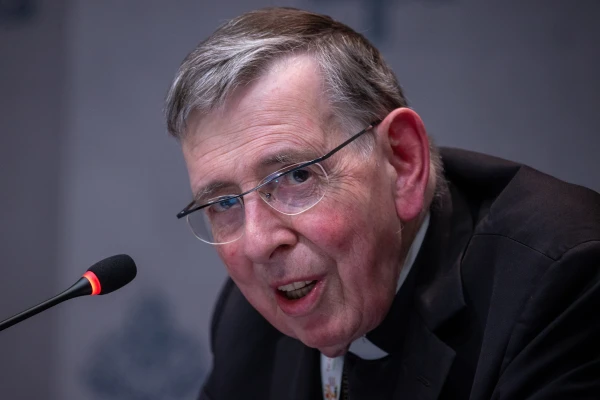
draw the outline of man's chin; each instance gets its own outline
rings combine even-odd
[[[351,342],[348,338],[341,335],[332,335],[331,332],[318,332],[321,334],[315,335],[315,332],[309,332],[313,334],[306,334],[307,332],[301,332],[295,337],[305,345],[311,348],[318,349],[323,354],[331,358],[337,357],[345,354],[349,349]],[[305,333],[305,335],[301,334]]]
[[[350,346],[348,343],[347,345],[341,346],[331,346],[317,349],[321,352],[321,353],[330,358],[333,358],[341,356],[345,354],[348,350]]]
[[[317,331],[306,330],[304,331],[296,332],[296,338],[302,342],[305,345],[311,348],[317,349],[326,356],[332,358],[343,355],[348,351],[351,344],[355,337],[360,337],[360,332],[353,335],[348,334],[348,330],[334,329],[330,328],[329,330],[321,329]]]

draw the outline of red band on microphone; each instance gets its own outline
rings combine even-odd
[[[92,291],[91,295],[96,295],[100,294],[101,290],[101,285],[97,277],[93,272],[89,271],[88,271],[83,274],[83,278],[84,277],[88,280],[92,287]]]

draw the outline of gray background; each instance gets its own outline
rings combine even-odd
[[[248,10],[270,5],[289,5],[325,12],[363,32],[377,44],[397,73],[409,98],[437,143],[477,150],[523,162],[568,181],[600,190],[598,122],[600,101],[600,4],[597,0],[555,1],[404,0],[352,1],[335,0],[245,1],[125,1],[57,0],[31,1],[30,12],[13,13],[15,5],[26,1],[0,1],[0,15],[0,189],[0,320],[51,296],[73,283],[90,264],[115,253],[128,253],[138,262],[138,277],[129,287],[106,297],[75,299],[0,333],[0,399],[192,399],[210,365],[208,330],[211,311],[225,272],[212,249],[198,242],[174,216],[190,198],[187,176],[177,144],[166,135],[161,111],[164,94],[183,56],[222,22]]]

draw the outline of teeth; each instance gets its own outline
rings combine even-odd
[[[303,297],[309,293],[313,289],[316,284],[316,281],[306,281],[302,282],[296,282],[286,285],[280,286],[278,289],[283,292],[286,298],[291,299],[298,299]]]
[[[295,290],[300,289],[310,284],[313,281],[297,281],[299,282],[294,282],[289,284],[278,287],[278,290],[282,291],[287,292]]]

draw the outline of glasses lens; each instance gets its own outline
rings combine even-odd
[[[187,220],[193,232],[198,239],[210,244],[224,244],[229,243],[238,239],[242,236],[245,216],[243,203],[240,198],[228,196],[222,196],[207,202],[217,201],[209,206],[188,215]]]
[[[302,163],[298,163],[287,167],[270,175],[261,182],[269,182],[257,190],[262,198],[271,206],[278,211],[288,215],[295,215],[303,212],[309,209],[319,202],[324,197],[328,184],[328,177],[324,170],[320,164],[314,164],[298,169],[294,169]],[[273,179],[272,178],[283,173],[284,174]]]

